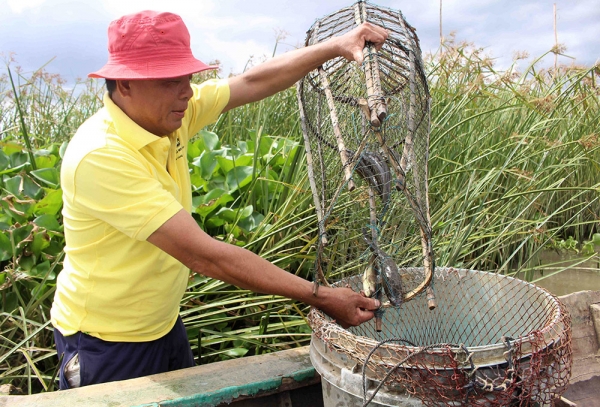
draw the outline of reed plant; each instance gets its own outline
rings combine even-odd
[[[431,95],[430,198],[436,264],[517,274],[523,277],[540,266],[531,261],[542,249],[557,247],[566,241],[588,245],[587,257],[597,257],[592,237],[599,232],[600,136],[599,67],[560,66],[557,70],[542,69],[539,60],[519,70],[515,64],[500,72],[479,48],[450,40],[426,60]],[[56,177],[65,143],[78,126],[101,106],[102,85],[88,80],[71,87],[42,69],[29,75],[15,68],[0,78],[0,189],[0,251],[2,270],[0,274],[0,384],[13,386],[9,390],[30,393],[55,389],[57,360],[49,317],[56,276],[62,268],[62,245],[59,184]],[[197,136],[189,148],[195,218],[213,237],[248,248],[291,273],[312,279],[317,226],[309,187],[294,88],[270,98],[229,112]],[[274,296],[253,293],[198,275],[191,276],[189,286],[180,309],[198,362],[203,363],[306,345],[310,338],[305,305]]]
[[[536,266],[529,261],[543,248],[555,246],[560,239],[572,236],[580,243],[598,231],[600,207],[599,137],[600,133],[600,115],[598,78],[600,67],[560,66],[557,71],[537,68],[540,58],[520,72],[516,67],[517,61],[504,72],[496,71],[492,60],[484,55],[482,50],[465,43],[457,44],[451,41],[428,60],[429,79],[432,95],[432,116],[430,178],[431,209],[436,243],[437,264],[514,273]]]

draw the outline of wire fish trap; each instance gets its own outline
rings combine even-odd
[[[400,12],[359,1],[315,22],[307,34],[306,45],[312,45],[346,33],[366,21],[389,30],[389,38],[379,51],[368,43],[364,50],[364,64],[360,65],[340,57],[329,61],[297,83],[298,100],[305,143],[309,178],[319,226],[315,271],[315,283],[325,284],[355,275],[361,275],[365,280],[364,290],[366,295],[384,299],[384,306],[398,306],[420,294],[430,285],[434,266],[428,196],[429,113],[430,99],[417,36]],[[417,275],[400,272],[399,265],[410,271],[410,266],[422,266],[427,272]],[[429,307],[434,308],[432,291],[428,291],[430,298]]]
[[[309,321],[314,333],[311,345],[311,358],[316,366],[340,366],[363,375],[364,380],[360,395],[368,402],[382,388],[411,395],[427,406],[551,406],[566,390],[571,374],[572,359],[570,318],[563,304],[554,296],[533,284],[499,274],[471,270],[437,267],[434,279],[438,306],[434,311],[427,310],[422,296],[400,307],[388,310],[383,318],[387,319],[382,332],[377,332],[371,323],[346,330],[334,323],[322,312],[313,308],[309,315]],[[355,276],[339,282],[358,290],[363,288],[361,279]],[[409,272],[424,273],[421,268]],[[323,371],[325,380],[328,373]]]

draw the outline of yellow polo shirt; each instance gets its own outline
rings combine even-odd
[[[137,342],[154,340],[167,334],[175,323],[179,312],[179,304],[187,286],[189,270],[177,260],[145,240],[182,208],[191,211],[191,188],[187,158],[187,142],[202,128],[216,120],[229,100],[229,88],[226,80],[212,80],[199,85],[192,85],[194,94],[188,105],[182,127],[167,137],[157,137],[136,124],[105,94],[103,108],[80,127],[71,141],[64,156],[61,171],[61,184],[63,191],[63,213],[66,244],[64,267],[59,275],[51,315],[53,325],[65,336],[81,331],[107,341]]]

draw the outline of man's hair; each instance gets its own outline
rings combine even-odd
[[[116,80],[112,79],[105,79],[105,82],[106,86],[109,96],[112,96],[113,91],[116,89]]]

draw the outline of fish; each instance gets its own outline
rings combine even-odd
[[[362,291],[366,297],[371,297],[378,291],[377,289],[378,281],[377,277],[377,273],[371,262],[365,270],[362,277]]]
[[[362,229],[363,237],[369,246],[371,250],[375,255],[378,266],[378,272],[382,279],[382,284],[384,291],[390,302],[394,306],[401,306],[403,302],[403,286],[402,279],[398,267],[394,261],[389,255],[379,248],[375,241],[368,238],[367,232],[365,228]]]
[[[380,154],[372,152],[364,152],[359,158],[355,168],[356,172],[361,176],[381,199],[385,203],[389,200],[391,191],[392,178],[390,169],[388,163]],[[349,151],[350,156],[355,154],[351,151]]]

